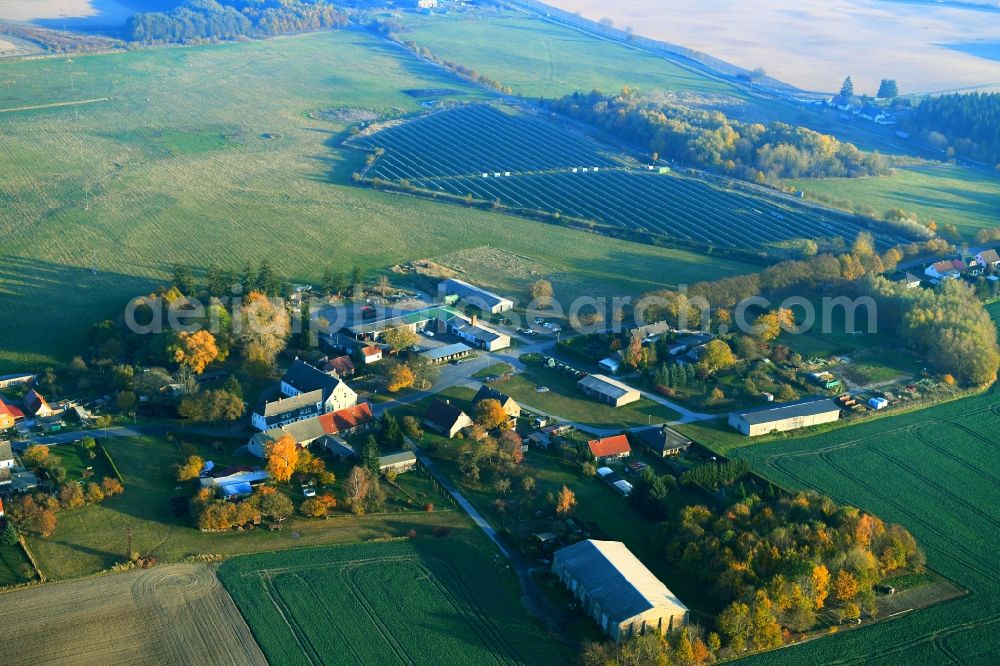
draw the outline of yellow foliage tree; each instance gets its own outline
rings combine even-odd
[[[406,364],[395,364],[388,367],[386,374],[386,389],[391,393],[413,386],[415,379],[413,372]]]
[[[813,567],[810,578],[812,597],[815,609],[819,610],[823,608],[827,597],[829,593],[830,579],[830,575],[826,566],[821,563]]]
[[[287,434],[270,444],[267,450],[267,469],[273,480],[280,483],[289,481],[296,468],[299,452],[298,445],[291,435]]]
[[[572,513],[577,503],[575,495],[568,487],[564,485],[558,495],[556,505],[556,514],[560,517],[565,517]]]
[[[177,472],[177,481],[182,482],[199,477],[201,471],[204,466],[204,462],[202,458],[196,455],[190,455],[184,463],[179,466]]]

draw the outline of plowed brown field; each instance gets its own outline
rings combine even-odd
[[[221,586],[213,571],[203,565],[175,564],[151,569],[20,590],[0,595],[0,645],[4,645],[4,664],[143,664],[202,664],[243,666],[267,663],[230,596]]]

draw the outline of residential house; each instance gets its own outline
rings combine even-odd
[[[987,249],[976,254],[975,259],[976,263],[985,269],[996,269],[1000,268],[1000,256],[996,249]]]
[[[894,283],[903,284],[907,289],[918,288],[921,284],[921,278],[908,271],[896,271],[887,278]]]
[[[4,440],[0,442],[0,469],[11,469],[14,467],[15,463],[14,457],[10,442]]]
[[[967,266],[961,260],[946,260],[937,262],[927,267],[924,272],[927,276],[937,280],[952,279],[958,279]]]
[[[12,405],[5,402],[0,395],[0,431],[15,427],[16,423],[24,418],[22,410]]]
[[[483,385],[476,394],[473,399],[473,405],[478,404],[481,400],[492,399],[497,400],[503,410],[511,420],[515,420],[521,416],[521,408],[519,404],[509,396],[487,385]]]
[[[417,458],[413,451],[405,450],[383,455],[379,457],[379,471],[383,474],[391,470],[397,473],[403,473],[411,470],[415,468],[417,464]]]
[[[54,408],[49,405],[43,396],[34,389],[30,389],[25,395],[23,399],[23,403],[28,412],[34,416],[39,418],[50,417],[58,415],[61,411]]]
[[[334,373],[340,377],[349,377],[354,375],[356,371],[354,363],[350,356],[346,355],[342,355],[325,361],[322,370],[328,373]]]
[[[728,421],[729,425],[748,437],[791,430],[836,421],[840,418],[840,406],[830,398],[812,397],[789,403],[770,404],[757,408],[729,414]]]
[[[616,380],[600,374],[593,374],[580,379],[577,384],[578,388],[589,396],[614,407],[619,407],[640,400],[641,396],[640,392]]]
[[[34,382],[37,376],[36,374],[22,373],[17,373],[0,376],[0,390],[16,387],[28,385]]]
[[[286,435],[290,435],[300,446],[305,447],[317,442],[329,448],[327,439],[346,437],[369,428],[375,420],[368,403],[362,403],[357,405],[288,424],[284,426],[257,433],[253,436],[248,444],[248,452],[260,458],[264,457],[268,444]]]
[[[307,393],[302,393],[294,397],[280,398],[276,400],[259,404],[255,409],[251,418],[252,426],[259,430],[264,431],[282,427],[295,422],[310,419],[325,413],[324,404],[324,395],[321,388]]]
[[[459,279],[452,278],[442,281],[438,286],[438,294],[441,299],[449,295],[456,296],[468,305],[478,308],[482,312],[490,314],[498,314],[513,309],[514,303],[511,299],[505,298],[486,290]]]
[[[588,447],[592,455],[600,461],[618,460],[627,457],[631,454],[631,447],[625,435],[617,435],[588,441]]]
[[[472,419],[463,411],[446,400],[436,399],[428,408],[423,420],[426,426],[449,438],[454,438],[456,434],[464,429],[473,425]]]
[[[323,393],[323,412],[330,412],[350,407],[357,404],[357,394],[347,386],[345,382],[334,374],[326,373],[311,365],[296,359],[281,380],[281,393],[286,396],[293,397],[319,390]]]
[[[644,341],[649,340],[668,333],[672,330],[669,324],[665,320],[653,323],[645,324],[629,330],[627,338],[633,337],[637,337]]]
[[[383,357],[383,349],[376,345],[370,345],[363,348],[361,351],[363,362],[367,365],[381,361]]]
[[[665,425],[638,429],[631,431],[636,440],[655,454],[661,457],[676,455],[686,452],[693,441]]]
[[[556,551],[553,557],[552,571],[580,603],[580,607],[614,640],[620,641],[652,631],[662,634],[681,629],[688,621],[689,609],[620,542],[585,540]]]

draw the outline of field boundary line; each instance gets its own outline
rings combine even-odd
[[[0,113],[8,113],[55,108],[68,107],[84,105],[107,101],[111,101],[116,98],[110,97],[103,97],[84,100],[61,102],[56,102],[47,104],[33,105],[0,109]]]
[[[32,566],[32,567],[38,576],[40,583],[45,583],[47,580],[42,570],[33,553],[29,547],[23,535],[19,533],[18,536],[18,541],[22,550],[25,554]]]

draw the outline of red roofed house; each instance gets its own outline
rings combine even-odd
[[[957,260],[948,260],[935,263],[925,269],[925,274],[930,277],[940,280],[945,279],[955,279],[959,278],[966,267],[963,261]]]
[[[362,403],[355,406],[322,415],[318,417],[325,433],[345,437],[361,430],[367,430],[375,420],[368,403]]]
[[[0,396],[0,431],[14,427],[15,423],[24,418],[23,412],[18,408],[8,404]]]
[[[592,454],[597,458],[601,460],[611,460],[623,458],[630,455],[631,449],[626,435],[618,435],[589,441],[588,446]]]
[[[34,416],[42,418],[56,415],[60,412],[53,408],[48,404],[43,396],[33,389],[31,389],[25,395],[23,399],[24,405],[30,413]]]
[[[327,372],[334,372],[341,377],[348,377],[354,375],[356,368],[350,356],[344,355],[329,360],[323,365],[323,370]]]
[[[383,356],[383,351],[381,347],[372,345],[364,348],[362,351],[362,355],[365,365],[370,364],[381,360]]]

